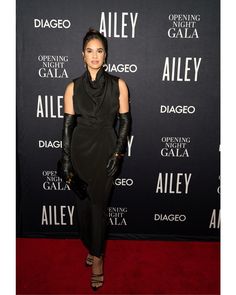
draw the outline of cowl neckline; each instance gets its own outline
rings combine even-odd
[[[87,93],[93,100],[96,99],[96,100],[101,99],[104,97],[105,87],[105,72],[103,67],[101,67],[97,73],[96,76],[95,80],[92,80],[90,73],[88,70],[85,72],[83,81],[85,89]]]

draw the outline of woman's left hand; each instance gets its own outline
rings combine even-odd
[[[121,156],[117,155],[118,154],[113,154],[109,159],[106,167],[108,175],[108,176],[112,176],[116,173],[119,168],[121,159]]]

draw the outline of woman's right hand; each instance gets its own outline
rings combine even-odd
[[[62,180],[68,184],[70,183],[72,178],[74,175],[73,168],[70,162],[69,162],[65,160],[61,159],[58,161],[57,168],[57,175],[62,178]]]
[[[66,182],[70,180],[68,179],[71,179],[74,175],[72,164],[71,165],[70,161],[62,161],[65,163],[62,163],[63,171],[64,178]]]

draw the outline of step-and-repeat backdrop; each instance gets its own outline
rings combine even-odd
[[[110,225],[110,238],[133,239],[208,240],[219,240],[220,222],[220,170],[219,51],[219,0],[128,0],[112,1],[108,0],[70,1],[59,0],[41,1],[22,0],[17,2],[17,232],[18,236],[33,237],[79,237],[79,232],[76,197],[56,174],[56,164],[61,154],[61,138],[63,119],[63,96],[66,85],[84,72],[82,57],[82,38],[90,27],[96,28],[108,38],[109,48],[107,71],[125,80],[129,88],[133,122],[131,136],[127,139],[128,147],[122,171],[115,180],[111,203],[108,209]]]

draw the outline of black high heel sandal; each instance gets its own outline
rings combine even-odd
[[[91,286],[94,292],[95,291],[96,291],[103,286],[104,280],[103,273],[101,274],[92,274],[91,279]],[[97,284],[97,283],[101,284],[100,283],[102,284],[98,286],[93,286],[93,284]],[[99,278],[103,277],[103,279],[102,280]]]
[[[93,258],[89,253],[86,259],[85,264],[87,267],[91,267],[93,264]]]

